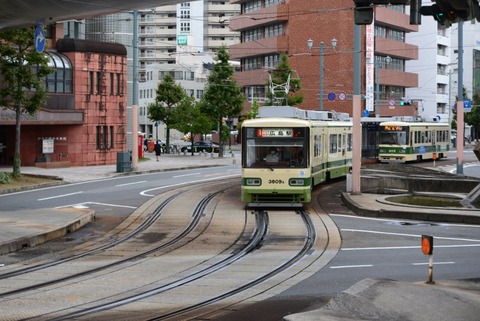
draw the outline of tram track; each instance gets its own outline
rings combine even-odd
[[[107,243],[89,250],[84,251],[68,257],[4,273],[0,275],[0,279],[7,279],[50,268],[76,260],[89,257],[108,250],[137,238],[155,224],[162,214],[162,212],[168,204],[184,193],[191,193],[193,189],[198,189],[198,186],[180,191],[166,197],[157,204],[155,208],[151,213],[144,213],[140,216],[133,214],[134,220],[125,224],[116,231],[105,238],[101,243],[108,239]],[[166,240],[150,249],[125,258],[120,258],[110,263],[99,266],[51,280],[0,293],[0,299],[8,296],[38,289],[58,283],[74,280],[76,278],[95,273],[133,261],[141,259],[169,248],[182,241],[191,232],[197,227],[205,209],[213,198],[224,191],[225,186],[217,191],[208,194],[197,203],[192,212],[190,221],[180,233],[174,237]],[[129,231],[129,227],[135,224],[139,224]]]
[[[226,313],[232,306],[245,304],[258,295],[274,295],[278,288],[299,282],[300,274],[314,264],[325,250],[323,244],[324,236],[322,223],[317,214],[301,210],[296,213],[292,211],[271,211],[247,212],[238,199],[238,185],[215,194],[211,192],[204,198],[199,198],[197,210],[190,210],[194,222],[197,216],[199,221],[189,232],[186,227],[183,234],[175,227],[176,233],[182,246],[170,243],[175,237],[171,235],[164,243],[165,249],[146,255],[144,250],[134,259],[125,258],[120,266],[105,264],[111,257],[99,256],[99,260],[109,267],[101,268],[104,273],[93,272],[76,276],[74,280],[64,280],[0,297],[0,304],[21,312],[23,302],[30,302],[29,310],[16,316],[7,320],[180,320],[200,318],[205,315]],[[173,209],[173,202],[183,202],[176,197],[163,208],[162,222],[178,226],[178,213],[184,209],[174,210],[169,217],[163,216]],[[55,302],[54,306],[45,301],[46,296]],[[204,294],[202,292],[213,287],[212,293]],[[186,195],[177,191],[175,195]],[[65,271],[58,270],[59,275]],[[318,236],[318,228],[322,235]],[[239,276],[246,273],[245,278]],[[28,279],[36,277],[28,275]]]

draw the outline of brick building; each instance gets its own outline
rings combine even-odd
[[[303,109],[319,110],[320,76],[320,43],[324,42],[323,55],[324,60],[323,101],[324,109],[351,114],[354,77],[354,27],[353,14],[354,2],[350,0],[230,0],[230,3],[241,5],[241,14],[230,21],[230,27],[235,31],[241,31],[241,43],[230,47],[231,58],[241,60],[241,71],[236,74],[237,82],[243,87],[245,96],[250,100],[254,97],[262,104],[266,95],[268,76],[268,71],[276,67],[281,53],[287,53],[291,67],[296,72],[291,76],[300,78],[305,100],[299,107]],[[406,88],[418,86],[418,75],[405,72],[405,61],[418,58],[418,47],[405,42],[405,33],[418,31],[418,27],[409,24],[409,17],[406,13],[404,4],[394,6],[377,6],[375,10],[375,22],[368,27],[362,26],[361,44],[361,62],[362,92],[367,98],[362,109],[370,109],[372,117],[376,112],[381,116],[391,116],[395,115],[410,116],[416,115],[415,105],[400,106]],[[313,48],[308,50],[307,39],[313,39]],[[333,50],[331,43],[332,38],[337,40],[337,45]],[[335,99],[328,100],[328,93],[335,93]]]
[[[56,70],[46,80],[48,95],[46,104],[35,115],[22,117],[21,138],[21,160],[23,166],[79,166],[116,164],[117,152],[127,151],[126,140],[126,100],[127,52],[123,45],[112,43],[103,43],[73,39],[60,39],[55,42],[55,49],[49,50],[50,64]],[[0,108],[0,143],[3,147],[0,156],[0,164],[12,164],[15,144],[15,116],[13,112]]]

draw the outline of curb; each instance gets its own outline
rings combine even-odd
[[[416,207],[417,211],[412,210],[408,211],[402,210],[401,206],[394,210],[388,209],[367,209],[352,199],[348,193],[342,191],[341,196],[342,201],[346,207],[359,216],[379,218],[390,218],[427,221],[438,222],[471,224],[480,225],[480,215],[462,213],[462,210],[457,209],[455,214],[446,211],[439,210],[438,208]],[[431,213],[435,211],[438,213]]]
[[[62,237],[70,233],[95,220],[95,211],[84,209],[62,209],[66,212],[79,212],[80,216],[60,226],[57,225],[49,230],[33,235],[27,235],[1,243],[0,246],[0,255],[2,255],[17,251],[27,247],[32,247],[60,237]],[[20,225],[26,221],[20,221]]]

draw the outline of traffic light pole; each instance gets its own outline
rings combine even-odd
[[[354,84],[353,107],[352,115],[353,117],[353,131],[352,170],[352,194],[361,194],[361,154],[362,144],[361,137],[362,139],[361,130],[362,132],[361,123],[361,74],[360,70],[361,58],[361,30],[359,25],[355,24],[354,27]]]
[[[463,92],[463,21],[459,21],[458,24],[458,89],[457,112],[457,175],[463,175],[463,164],[464,142],[464,106],[463,99],[464,101]]]

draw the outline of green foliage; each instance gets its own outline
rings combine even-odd
[[[11,180],[11,175],[9,173],[1,172],[0,173],[0,184],[8,184]]]
[[[166,124],[167,130],[166,139],[167,151],[170,151],[170,128],[175,122],[175,107],[187,96],[182,86],[175,83],[175,81],[171,74],[166,74],[163,80],[158,85],[156,91],[156,98],[155,102],[150,104],[147,106],[149,119],[153,121],[161,121]]]
[[[21,115],[25,113],[33,115],[39,110],[46,100],[45,77],[54,71],[52,68],[48,67],[49,58],[46,54],[37,52],[34,48],[34,28],[5,29],[0,32],[0,72],[2,79],[0,86],[0,104],[3,108],[13,110],[16,115],[16,134],[13,173],[13,177],[19,177],[21,160],[20,157],[20,141]]]
[[[291,67],[289,63],[288,57],[286,54],[282,53],[280,57],[280,61],[276,68],[272,71],[271,76],[272,84],[277,85],[286,84],[289,80],[288,92],[288,96],[285,92],[285,88],[280,86],[275,90],[274,88],[274,94],[269,90],[267,93],[267,97],[273,102],[277,102],[281,105],[285,104],[289,106],[296,106],[304,101],[304,97],[302,93],[297,93],[301,88],[301,81],[299,78],[295,77],[296,73]],[[268,85],[270,88],[270,83]]]
[[[218,124],[222,124],[223,118],[226,117],[230,117],[234,118],[239,116],[242,110],[244,99],[241,89],[233,78],[234,73],[234,69],[229,62],[230,55],[227,51],[226,47],[222,47],[217,53],[216,62],[213,67],[212,71],[208,78],[202,105],[202,112],[209,115],[215,119]],[[223,157],[223,145],[220,141],[220,148],[219,157]],[[219,126],[220,130],[220,137],[223,137],[222,133],[224,130],[223,126]]]
[[[205,134],[209,132],[212,126],[213,122],[209,116],[202,113],[200,108],[199,103],[196,103],[194,97],[185,97],[180,103],[175,110],[175,115],[174,117],[175,121],[172,127],[180,131],[185,134],[190,133],[192,138],[191,140],[192,148],[192,155],[194,155],[194,151],[193,147],[195,135],[200,134]]]
[[[255,119],[258,114],[260,105],[259,107],[259,105],[257,99],[254,99],[249,112],[247,115],[247,119]]]

